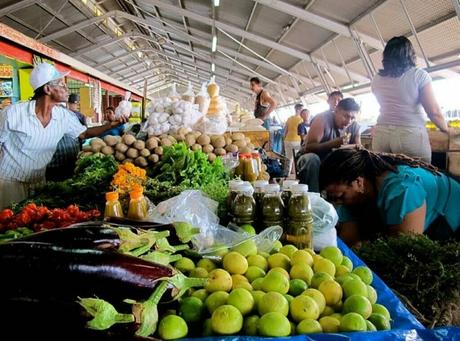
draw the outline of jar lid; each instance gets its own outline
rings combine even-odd
[[[268,194],[278,193],[280,192],[280,188],[279,184],[269,184],[264,187],[264,192]]]
[[[304,194],[308,193],[308,185],[304,184],[297,184],[291,187],[291,191],[294,193]]]
[[[235,186],[234,191],[238,193],[242,193],[246,194],[251,195],[254,193],[254,190],[252,186],[249,182],[244,182],[241,184],[237,184],[239,185]]]
[[[298,180],[286,179],[288,180],[284,180],[282,186],[283,190],[290,190],[294,185],[298,185],[299,183],[299,181]]]
[[[229,183],[229,188],[230,190],[234,190],[237,185],[244,183],[244,181],[238,179],[236,180],[230,180]]]
[[[256,180],[253,185],[253,186],[255,189],[259,189],[269,184],[268,180]]]
[[[252,157],[256,157],[256,158],[260,157],[260,156],[259,152],[252,152]]]
[[[249,153],[240,153],[239,156],[241,158],[251,158],[251,154]]]
[[[115,201],[119,199],[119,195],[118,192],[107,192],[105,196],[107,201]]]

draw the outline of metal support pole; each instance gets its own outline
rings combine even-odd
[[[380,30],[374,17],[373,12],[370,12],[369,14],[369,18],[374,27],[376,32],[378,36],[380,41],[381,41],[382,47],[384,50],[385,46],[385,42],[382,35]]]
[[[316,70],[321,83],[323,87],[327,94],[331,92],[331,87],[330,89],[329,85],[326,80],[321,69],[321,66],[316,63],[314,64],[315,70]]]
[[[312,76],[307,67],[305,63],[300,64],[303,66],[304,70],[310,81],[313,89],[314,88],[316,87],[316,86],[313,80]]]
[[[354,82],[350,75],[349,71],[347,67],[344,59],[342,54],[337,45],[335,41],[335,39],[333,39],[332,42],[337,51],[338,54],[341,61],[342,66],[345,70],[349,80],[352,85],[353,86],[354,86]]]
[[[369,79],[372,79],[375,73],[375,71],[373,67],[373,65],[369,60],[370,58],[367,52],[363,46],[362,42],[355,32],[350,27],[351,36],[352,34],[352,39],[358,52],[358,54],[368,75]]]
[[[400,0],[400,3],[402,7],[406,17],[409,23],[411,30],[412,33],[416,40],[424,59],[427,67],[430,67],[430,64],[428,59],[425,53],[421,43],[418,36],[416,29],[410,17],[409,13],[405,4],[403,0]]]
[[[451,0],[454,8],[455,8],[455,10],[457,14],[458,19],[460,20],[460,0]]]
[[[321,53],[324,61],[326,65],[326,67],[324,69],[326,74],[331,80],[334,85],[334,87],[337,87],[337,84],[334,78],[330,72],[329,73],[330,66],[327,58],[324,52],[323,47],[320,50]]]

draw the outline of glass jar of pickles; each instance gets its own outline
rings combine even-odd
[[[255,201],[253,195],[254,190],[250,183],[246,182],[240,184],[235,187],[236,196],[231,205],[232,219],[235,224],[239,226],[246,224],[253,224],[255,216]]]
[[[272,226],[278,225],[283,227],[284,223],[284,205],[281,198],[280,187],[278,184],[270,184],[264,187],[264,195],[262,201],[262,207],[263,227],[266,228]]]
[[[308,195],[308,186],[303,184],[299,184],[291,187],[291,196],[289,200],[288,216],[289,218],[286,231],[285,238],[288,242],[292,243],[300,249],[308,248],[312,248],[313,219],[310,201]]]

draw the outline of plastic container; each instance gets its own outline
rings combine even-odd
[[[106,195],[106,203],[104,212],[104,216],[107,217],[123,217],[123,212],[121,204],[119,200],[119,196],[117,192],[107,192]]]
[[[244,173],[243,178],[245,181],[254,182],[257,180],[258,174],[257,167],[256,163],[257,161],[253,159],[251,154],[247,154],[246,158],[244,160]]]
[[[239,163],[237,167],[235,169],[235,176],[237,176],[244,180],[245,162],[248,156],[248,154],[239,154]]]
[[[281,198],[280,187],[278,184],[270,184],[264,187],[264,195],[262,201],[262,209],[263,227],[266,228],[272,226],[278,225],[283,227],[284,223],[284,205]]]
[[[282,199],[285,207],[288,208],[289,202],[289,200],[291,196],[291,190],[292,186],[300,184],[298,180],[291,180],[287,179],[289,180],[284,180],[282,186]],[[287,214],[287,209],[286,212]]]
[[[253,197],[253,188],[250,183],[244,182],[245,183],[235,186],[236,196],[232,203],[231,209],[232,215],[232,222],[239,226],[246,224],[250,224],[253,225],[254,221],[255,213],[255,201]]]
[[[143,220],[146,218],[147,214],[145,203],[146,202],[142,192],[138,190],[130,192],[130,199],[128,213],[128,218],[134,220]]]
[[[289,201],[288,214],[288,222],[285,237],[286,241],[290,242],[300,249],[308,248],[312,248],[313,220],[311,205],[308,195],[308,186],[303,184],[299,184],[291,187],[291,197]]]

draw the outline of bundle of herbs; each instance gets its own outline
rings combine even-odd
[[[112,156],[100,155],[91,155],[78,159],[73,177],[60,182],[48,182],[43,186],[36,189],[29,198],[14,207],[18,211],[29,202],[33,202],[39,205],[44,205],[51,208],[55,208],[66,207],[72,204],[76,204],[84,210],[96,208],[103,211],[105,202],[105,192],[110,189],[110,183],[114,174],[117,170],[117,162]]]
[[[430,327],[450,325],[460,325],[460,243],[455,241],[441,242],[434,241],[423,235],[406,235],[395,237],[378,239],[372,242],[363,244],[361,248],[355,250],[360,258],[383,279],[386,284],[397,294],[411,311],[425,326]]]

